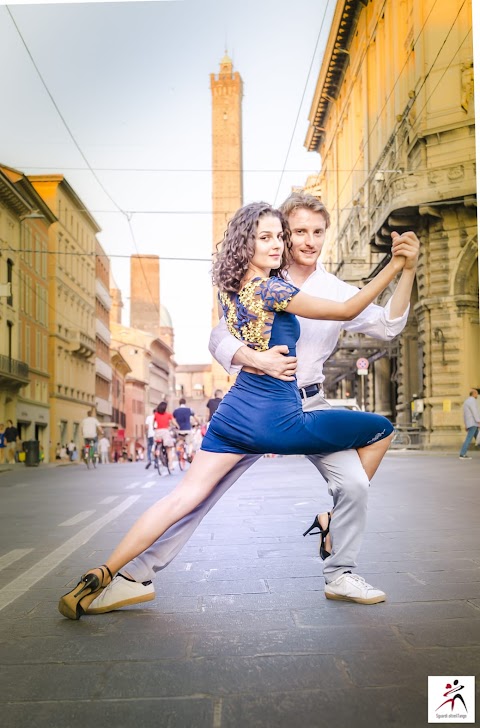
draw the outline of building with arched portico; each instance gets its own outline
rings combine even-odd
[[[473,101],[473,59],[471,1],[445,3],[384,0],[338,0],[310,112],[306,148],[321,156],[321,172],[307,186],[315,188],[332,215],[332,224],[322,257],[327,269],[351,283],[361,286],[388,262],[392,231],[414,230],[422,242],[416,284],[412,294],[408,323],[402,335],[389,344],[360,335],[345,335],[325,369],[328,395],[354,394],[360,383],[354,363],[359,356],[368,357],[370,364],[367,380],[367,408],[386,414],[400,426],[411,429],[417,443],[426,447],[458,448],[463,438],[462,403],[471,387],[480,386],[480,346],[475,157],[475,125]],[[380,302],[391,295],[392,285]]]

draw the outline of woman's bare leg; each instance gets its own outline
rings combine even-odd
[[[189,513],[207,497],[216,485],[232,468],[243,456],[230,453],[221,454],[199,451],[192,465],[182,480],[173,491],[150,507],[135,523],[113,552],[106,562],[111,571],[115,573],[150,546],[172,525]]]
[[[372,479],[392,441],[394,434],[393,432],[391,435],[363,448],[359,448],[357,451],[365,471],[369,480]]]
[[[171,493],[158,501],[140,516],[105,563],[113,575],[134,558],[151,546],[165,531],[203,502],[219,482],[243,456],[235,454],[220,454],[199,450],[196,454],[195,458],[182,480]],[[86,611],[99,593],[95,593],[84,597],[81,601],[82,608]],[[103,580],[103,573],[98,569],[91,569],[86,573],[94,572]]]

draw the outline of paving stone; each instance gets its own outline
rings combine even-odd
[[[108,661],[124,660],[126,655],[133,660],[156,660],[164,658],[185,658],[190,640],[186,634],[168,634],[152,630],[149,634],[138,632],[125,633],[114,624],[108,630],[101,634],[96,630],[88,635],[79,635],[77,630],[71,629],[69,636],[32,636],[20,638],[16,635],[9,640],[3,641],[1,645],[1,665],[41,664],[45,665],[71,661],[86,662],[104,662],[108,655]]]
[[[165,584],[160,593],[163,598],[171,597],[176,599],[177,596],[195,595],[220,595],[239,594],[266,593],[268,590],[264,580],[234,580],[222,581],[218,580],[212,581],[205,579],[201,581],[174,583]],[[160,608],[162,608],[162,602],[157,599]]]
[[[214,703],[209,697],[198,697],[186,700],[172,699],[99,701],[101,700],[42,702],[10,703],[2,706],[2,728],[47,728],[76,728],[81,725],[94,725],[115,726],[115,728],[130,728],[137,725],[143,728],[213,728]]]
[[[476,610],[468,601],[443,601],[403,603],[392,604],[388,602],[371,605],[362,605],[344,602],[332,602],[327,600],[323,610],[314,609],[294,610],[293,614],[297,625],[304,628],[331,625],[355,624],[367,626],[428,623],[450,619],[463,619],[471,621],[480,617],[480,609]]]
[[[201,658],[178,661],[167,660],[154,663],[128,662],[112,664],[102,685],[102,698],[125,698],[152,697],[193,696],[204,694],[220,696],[231,694],[267,693],[271,691],[317,689],[320,681],[326,689],[348,685],[342,673],[337,669],[334,658],[328,655],[265,655],[267,656]]]
[[[404,728],[426,728],[427,704],[426,694],[399,688],[351,689],[339,690],[321,690],[322,676],[319,676],[320,689],[307,692],[303,691],[280,693],[264,696],[242,696],[225,698],[222,703],[222,728],[291,728],[295,726],[308,726],[314,728],[321,728],[327,724],[335,728],[370,728],[374,725],[383,727]]]
[[[399,633],[408,643],[415,647],[428,647],[432,646],[445,647],[465,647],[480,646],[480,622],[477,620],[459,619],[450,619],[448,620],[438,621],[434,624],[412,625],[407,626],[401,625],[398,627]]]
[[[206,596],[202,597],[202,609],[206,610],[223,611],[259,610],[264,611],[283,609],[291,609],[316,606],[322,607],[325,599],[322,580],[319,591],[290,592],[286,594],[273,594],[269,593],[261,594],[251,594],[216,596]]]
[[[330,625],[313,629],[298,629],[294,631],[237,633],[229,634],[203,634],[193,639],[192,655],[249,655],[272,654],[298,654],[302,653],[331,654],[335,655],[347,651],[353,652],[378,649],[379,642],[385,649],[406,650],[405,646],[390,627],[353,627],[347,626],[335,627]]]
[[[99,664],[80,664],[75,662],[71,664],[28,664],[1,666],[1,673],[2,695],[8,698],[8,702],[25,701],[49,701],[71,699],[79,700],[84,699],[92,699],[96,695],[99,684],[103,684],[110,665],[103,662]]]
[[[412,570],[412,575],[430,585],[450,583],[463,583],[467,584],[471,582],[480,582],[480,568],[473,570],[469,569],[461,570],[429,571],[418,572]]]
[[[437,648],[429,650],[417,649],[406,651],[385,651],[382,646],[381,650],[376,651],[374,655],[366,653],[350,654],[343,653],[341,660],[349,677],[357,687],[369,687],[395,685],[410,687],[413,691],[417,690],[419,685],[426,686],[428,675],[457,673],[467,675],[478,673],[478,667],[480,663],[480,648],[457,650]]]

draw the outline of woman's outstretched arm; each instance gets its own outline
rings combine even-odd
[[[387,265],[379,272],[375,278],[362,288],[356,295],[344,302],[337,302],[308,295],[302,292],[294,296],[286,308],[287,311],[305,318],[344,321],[352,320],[362,312],[389,284],[403,268],[405,264],[405,258],[400,255],[394,255]]]

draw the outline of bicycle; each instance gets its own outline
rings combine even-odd
[[[90,440],[86,442],[83,448],[83,459],[89,470],[90,466],[90,462],[95,470],[96,467],[97,454],[95,447],[95,440]]]
[[[157,470],[159,475],[161,475],[161,466],[163,465],[167,469],[169,476],[171,473],[167,450],[162,439],[154,443],[153,456],[154,454],[154,464]]]
[[[187,454],[187,449],[185,437],[186,437],[184,433],[177,432],[176,436],[176,440],[175,449],[180,471],[183,471],[186,467],[187,462],[191,462],[190,461]]]
[[[391,445],[392,449],[407,449],[411,444],[411,438],[408,432],[404,430],[396,428],[395,433]]]

